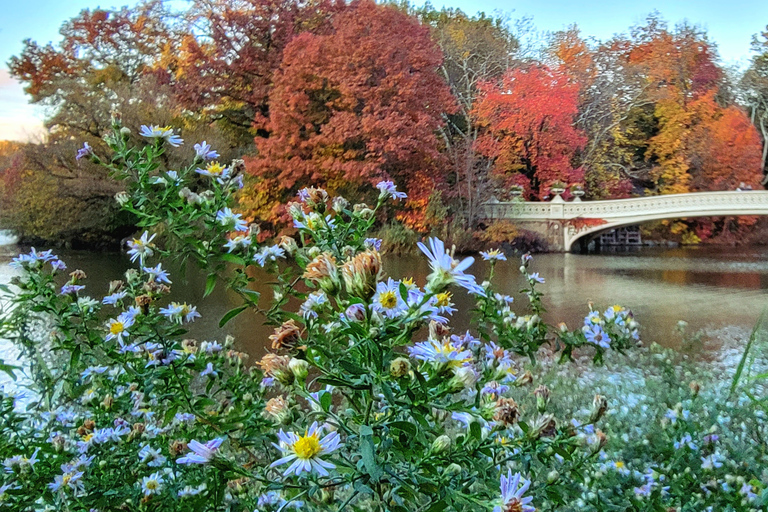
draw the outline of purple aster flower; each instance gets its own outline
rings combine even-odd
[[[213,459],[224,440],[223,438],[216,438],[203,444],[193,439],[189,442],[188,447],[192,452],[186,456],[179,458],[176,462],[180,464],[205,464],[209,462]]]
[[[408,197],[406,193],[397,191],[396,187],[392,181],[380,181],[376,186],[380,191],[379,198],[383,200],[390,198],[399,199],[404,199]]]
[[[219,155],[217,151],[211,149],[211,145],[204,141],[201,143],[194,145],[195,152],[197,157],[203,160],[213,160],[219,157]]]
[[[94,152],[92,147],[86,142],[84,142],[83,147],[77,151],[76,158],[77,161],[81,160],[82,158],[87,157],[94,155]]]

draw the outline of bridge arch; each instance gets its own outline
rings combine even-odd
[[[515,202],[511,203],[491,202],[485,204],[485,213],[487,218],[503,218],[513,220],[542,233],[562,251],[570,251],[575,242],[603,231],[634,225],[656,220],[721,216],[768,215],[768,191],[723,191],[665,195],[613,200],[573,202],[566,203],[559,197],[550,202]],[[552,229],[554,225],[560,226],[557,230]],[[602,221],[599,225],[590,222]]]

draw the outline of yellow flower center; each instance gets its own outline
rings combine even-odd
[[[72,475],[68,473],[65,473],[62,478],[62,483],[63,485],[67,485],[70,481],[72,477]]]
[[[446,307],[450,305],[450,301],[452,294],[449,292],[444,292],[436,295],[437,299],[437,301],[436,305],[439,307]]]
[[[120,334],[121,333],[125,330],[124,325],[121,321],[116,321],[111,324],[110,329],[110,333],[114,335]]]
[[[183,316],[185,316],[191,312],[191,310],[190,306],[186,303],[184,303],[181,307],[181,313],[179,313]]]
[[[385,292],[380,295],[379,300],[381,306],[387,309],[393,309],[397,304],[397,297],[394,291],[389,290]]]
[[[164,135],[172,131],[173,130],[171,126],[167,126],[159,128],[159,131]]]
[[[523,505],[517,498],[513,498],[510,502],[505,505],[503,512],[523,512]]]
[[[322,449],[317,434],[307,435],[301,437],[294,443],[293,450],[299,459],[305,460],[314,458]]]
[[[90,442],[94,436],[93,432],[88,434],[82,437],[82,441],[86,443]]]
[[[625,464],[621,461],[617,461],[616,463],[615,461],[615,466],[617,469],[621,469],[624,468]]]
[[[406,287],[410,287],[414,285],[414,279],[411,277],[406,278],[402,279],[402,282]]]
[[[159,483],[155,480],[148,480],[145,485],[146,489],[151,490],[155,490],[159,488]]]
[[[220,175],[224,172],[225,168],[225,167],[218,162],[212,162],[207,166],[206,170],[211,174],[216,175]]]

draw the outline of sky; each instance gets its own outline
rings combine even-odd
[[[685,20],[706,28],[711,41],[717,44],[723,63],[745,65],[749,58],[751,36],[765,29],[768,24],[768,2],[761,0],[598,0],[586,1],[564,0],[430,0],[434,6],[458,7],[469,13],[483,11],[487,13],[502,12],[514,19],[530,17],[537,32],[556,31],[576,23],[584,35],[604,40],[617,33],[626,32],[630,26],[640,23],[655,9],[672,24]],[[6,64],[11,56],[20,53],[23,39],[30,38],[42,44],[59,40],[58,30],[62,22],[77,15],[82,9],[100,7],[108,8],[125,4],[136,4],[133,0],[114,1],[72,0],[0,0],[3,14],[0,18],[0,140],[33,140],[40,137],[45,113],[41,107],[29,105],[21,85],[9,76]]]

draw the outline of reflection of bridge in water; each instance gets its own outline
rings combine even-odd
[[[568,252],[577,242],[583,247],[600,234],[618,228],[656,220],[719,216],[768,215],[768,191],[726,191],[690,193],[612,200],[564,202],[559,195],[550,202],[530,202],[522,201],[506,202],[490,201],[484,205],[486,219],[513,219],[524,228],[544,235],[552,249]]]

